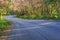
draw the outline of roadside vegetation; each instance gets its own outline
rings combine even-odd
[[[10,21],[7,20],[0,16],[0,31],[2,31],[8,28],[9,28],[10,23],[11,25]]]
[[[3,34],[5,34],[4,31],[10,29],[11,27],[11,22],[4,18],[5,15],[8,14],[7,8],[8,10],[8,4],[3,2],[3,0],[0,0],[1,1],[0,4],[0,36]],[[7,34],[8,34],[8,33],[7,32]]]
[[[11,22],[3,18],[3,16],[0,16],[0,35],[2,35],[2,33],[5,34],[3,33],[6,29],[7,30],[11,28]]]
[[[16,15],[16,17],[18,17],[18,18],[22,18],[22,19],[46,19],[46,20],[59,20],[60,19],[60,0],[17,0],[17,1],[15,0],[12,1],[11,0],[6,0],[6,1],[4,1],[5,3],[0,5],[1,7],[0,7],[0,10],[2,8],[3,9],[3,11],[5,11],[3,12],[4,14],[6,14],[6,15]],[[3,8],[2,7],[3,7]],[[4,12],[5,12],[5,13]]]
[[[12,5],[16,7],[12,7],[13,9],[12,8],[13,11],[16,15],[16,17],[26,19],[41,19],[54,20],[59,20],[60,18],[60,0],[30,0],[32,1],[28,0],[24,0],[26,1],[23,3],[19,3],[19,5],[24,5],[22,6]],[[14,5],[16,3],[17,5],[16,1],[14,1]],[[20,0],[20,2],[21,2],[21,1]]]

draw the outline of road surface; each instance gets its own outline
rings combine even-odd
[[[9,35],[8,40],[60,40],[60,20],[56,21],[58,20],[27,20],[15,18],[12,16],[6,16],[5,18],[8,20],[12,21],[14,24],[14,25],[10,33],[10,37]]]

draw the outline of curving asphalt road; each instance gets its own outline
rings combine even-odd
[[[10,33],[10,37],[9,35],[8,40],[60,40],[60,20],[27,20],[15,18],[12,16],[5,16],[6,19],[11,21],[15,24],[14,25]]]

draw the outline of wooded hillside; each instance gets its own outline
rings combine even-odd
[[[22,18],[29,18],[29,19],[32,18],[32,19],[60,19],[60,0],[13,0],[12,2],[11,0],[4,0],[4,2],[0,0],[0,7],[4,5],[5,5],[4,7],[6,9],[7,13],[9,13],[9,14],[16,14],[18,17],[22,17]],[[7,5],[6,3],[8,3]],[[5,4],[6,4],[6,5]],[[1,8],[0,9],[1,9]]]

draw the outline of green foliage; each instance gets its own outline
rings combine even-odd
[[[3,17],[4,16],[0,16],[0,31],[2,31],[10,27],[7,27],[11,24],[10,21],[5,20]]]
[[[9,0],[8,4],[7,4],[4,6],[0,7],[0,15],[4,15],[2,14],[6,15],[8,14],[9,15],[17,15],[17,17],[27,19],[60,19],[60,0],[42,0],[44,1],[40,0],[33,0],[29,1],[31,0],[26,0],[24,4],[23,5],[22,7],[19,3],[20,6],[16,5],[13,5]],[[16,7],[17,10],[13,9]],[[12,8],[11,6],[12,4]],[[15,7],[14,8],[14,6],[15,6]]]
[[[4,30],[10,27],[8,27],[10,24],[10,22],[6,20],[0,20],[0,31]]]
[[[47,3],[50,3],[54,1],[55,0],[44,0],[46,4]]]
[[[23,5],[21,9],[19,9],[17,11],[15,11],[15,13],[19,18],[24,18],[24,19],[60,19],[60,1],[59,0],[44,0],[44,1],[41,1],[41,0],[39,1],[39,0],[34,1],[34,0],[31,1],[29,1],[29,4]],[[28,2],[28,1],[27,1]],[[40,1],[41,1],[41,2]]]
[[[5,8],[4,7],[0,7],[0,15],[5,15],[7,12]]]

